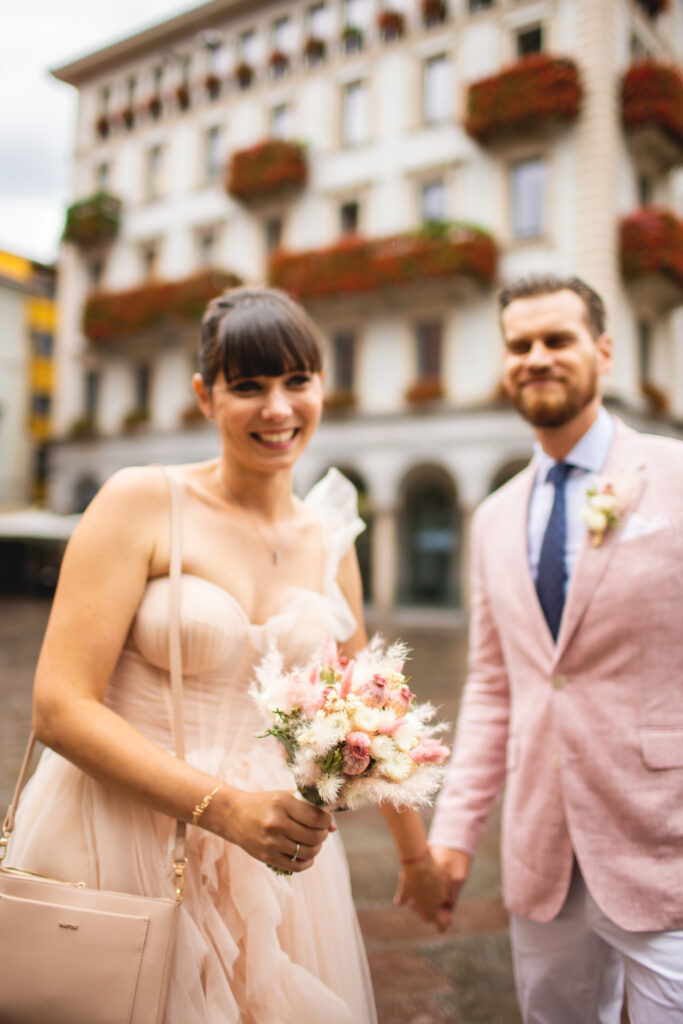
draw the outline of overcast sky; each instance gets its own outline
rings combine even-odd
[[[0,34],[0,247],[43,262],[55,259],[66,205],[70,195],[70,165],[76,110],[76,90],[52,78],[47,71],[182,11],[201,5],[188,0],[33,0],[0,0],[2,27]]]

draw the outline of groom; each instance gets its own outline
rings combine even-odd
[[[508,909],[519,1003],[526,1024],[618,1024],[625,985],[631,1024],[683,1024],[683,444],[635,432],[603,410],[598,379],[612,367],[612,349],[600,297],[580,279],[536,275],[514,283],[500,294],[505,387],[518,411],[534,428],[537,449],[531,465],[483,503],[474,516],[470,664],[448,779],[438,803],[430,838],[434,855],[450,879],[449,907],[454,907],[488,815],[505,784],[502,849],[503,890]]]

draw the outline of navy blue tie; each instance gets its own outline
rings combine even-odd
[[[568,473],[572,467],[569,463],[560,462],[552,466],[548,473],[546,480],[553,484],[555,490],[553,504],[541,547],[537,573],[536,588],[540,603],[553,638],[557,639],[564,604],[566,576],[565,563],[566,535],[566,516],[565,485]]]

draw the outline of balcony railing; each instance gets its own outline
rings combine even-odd
[[[646,207],[636,211],[623,219],[620,228],[620,250],[622,274],[627,281],[647,285],[651,290],[651,297],[661,305],[673,307],[683,303],[683,221],[670,211],[654,207]]]
[[[622,120],[633,141],[642,140],[643,155],[653,157],[656,151],[666,170],[683,162],[683,75],[677,67],[652,60],[643,60],[633,65],[626,73],[622,81]]]
[[[95,245],[115,238],[119,232],[121,216],[121,200],[102,191],[90,197],[74,203],[68,207],[62,237],[63,241],[70,242],[83,246]]]
[[[208,301],[227,288],[242,283],[233,273],[217,270],[208,270],[187,278],[173,281],[153,282],[137,288],[114,292],[101,292],[92,294],[86,303],[83,316],[83,332],[94,344],[126,340],[168,325],[198,324]]]
[[[308,166],[306,148],[301,144],[274,139],[269,139],[249,148],[237,151],[233,154],[229,165],[227,179],[227,191],[237,198],[247,201],[271,196],[290,189],[304,187],[308,178]]]
[[[576,65],[572,60],[539,54],[526,57],[496,75],[476,81],[469,86],[465,126],[468,133],[482,143],[489,143],[497,138],[525,131],[533,131],[552,122],[570,122],[578,115],[581,103],[582,90]]]
[[[408,234],[369,240],[356,237],[346,239],[328,248],[302,252],[275,251],[270,260],[270,283],[301,299],[329,298],[342,294],[366,293],[436,279],[468,278],[489,285],[495,277],[497,262],[497,249],[493,238],[485,232],[468,226],[456,226],[439,238],[426,233]]]

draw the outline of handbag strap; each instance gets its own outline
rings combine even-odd
[[[180,488],[177,479],[165,467],[161,467],[166,477],[170,493],[169,617],[169,660],[175,754],[181,760],[185,760],[185,749],[182,704],[182,658],[180,636],[180,595],[182,560],[182,532]],[[29,775],[31,762],[36,743],[35,733],[31,731],[10,803],[3,821],[0,843],[0,865],[4,859],[15,822],[16,813],[21,795]],[[182,898],[184,879],[184,871],[187,865],[186,850],[186,822],[177,819],[173,860],[176,896],[179,902]]]

